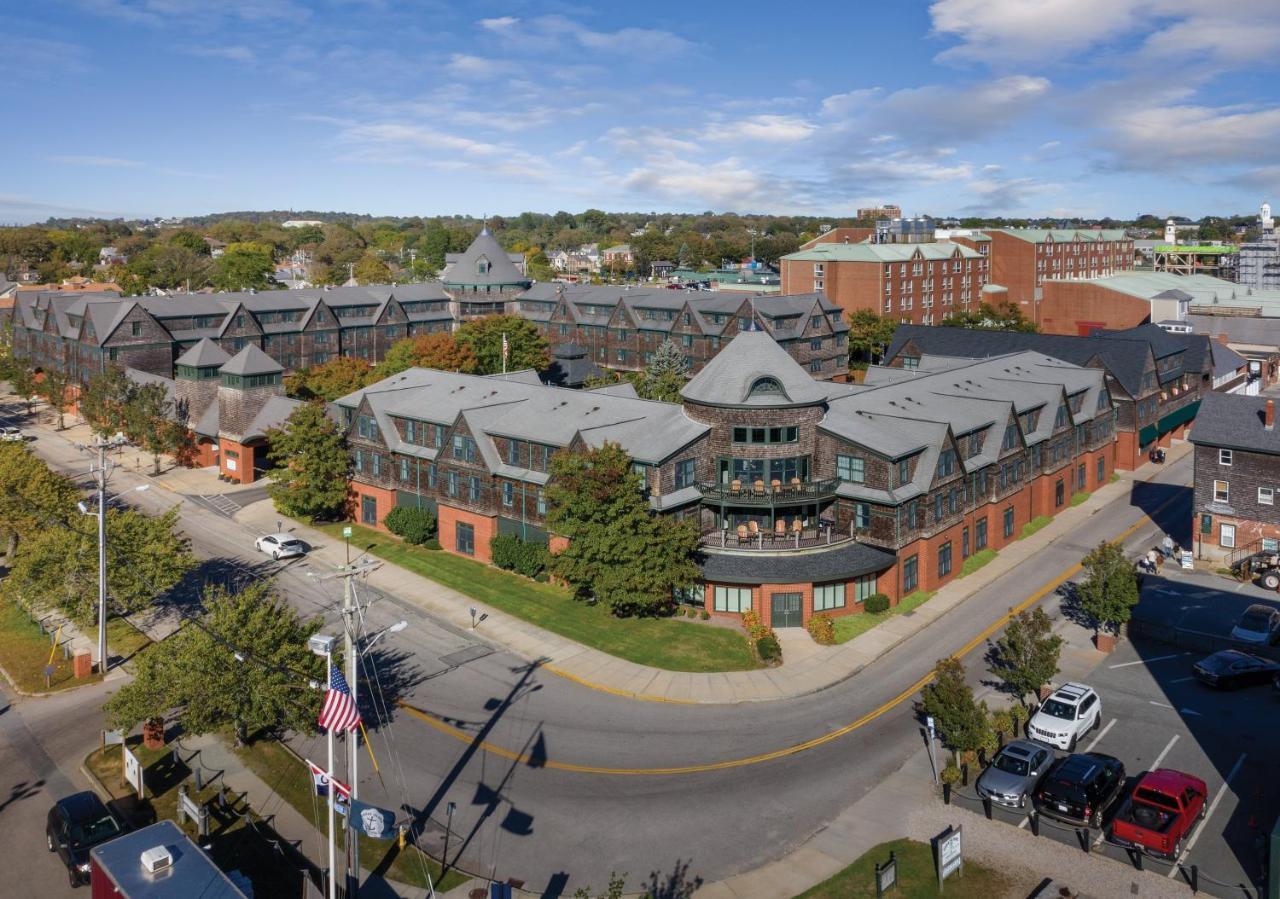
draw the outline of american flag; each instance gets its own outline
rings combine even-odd
[[[330,665],[330,682],[318,720],[319,727],[342,732],[354,730],[360,723],[361,719],[356,705],[352,698],[348,684],[342,674],[336,666]]]

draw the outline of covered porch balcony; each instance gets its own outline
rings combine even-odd
[[[803,485],[790,490],[768,489],[762,496],[754,490],[735,495],[734,488],[716,489],[724,485],[704,485],[703,503],[701,544],[705,547],[729,550],[784,551],[830,546],[853,538],[853,530],[838,530],[835,523],[834,496],[835,481]]]

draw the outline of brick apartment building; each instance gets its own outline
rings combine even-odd
[[[782,294],[792,294],[819,291],[846,313],[864,309],[908,323],[935,324],[956,310],[976,309],[983,301],[992,301],[984,292],[990,279],[988,258],[971,247],[955,243],[880,244],[845,242],[821,242],[781,258]]]
[[[1021,351],[1032,351],[1106,373],[1106,385],[1117,412],[1116,468],[1129,471],[1146,462],[1149,449],[1169,446],[1173,438],[1184,438],[1202,397],[1214,390],[1214,347],[1205,335],[1168,332],[1149,324],[1126,330],[1099,332],[1090,338],[974,329],[900,326],[885,356],[885,365],[898,368],[920,368],[928,356],[970,359],[994,357]]]
[[[616,442],[633,458],[655,513],[694,519],[701,533],[703,584],[684,600],[726,617],[753,608],[776,627],[802,626],[814,612],[859,613],[867,596],[882,591],[894,601],[916,590],[932,590],[957,576],[969,554],[1016,540],[1029,520],[1067,506],[1073,493],[1106,483],[1114,469],[1115,415],[1103,370],[1073,365],[1030,350],[979,361],[931,358],[917,370],[872,368],[864,386],[816,380],[766,333],[743,330],[685,386],[679,405],[639,400],[628,384],[579,392],[544,386],[529,372],[485,377],[412,369],[342,398],[334,405],[347,426],[352,457],[354,518],[376,528],[397,504],[429,508],[438,515],[442,548],[489,562],[489,542],[495,534],[513,534],[557,548],[561,540],[546,530],[546,491],[552,455]]]
[[[1205,397],[1189,438],[1194,445],[1194,466],[1193,535],[1201,558],[1222,558],[1261,550],[1276,551],[1280,546],[1280,516],[1276,502],[1280,487],[1280,434],[1275,427],[1275,403],[1270,398],[1216,394]]]
[[[1045,283],[1050,279],[1090,279],[1104,277],[1133,268],[1134,251],[1133,242],[1122,230],[1030,229],[997,228],[966,236],[955,235],[952,239],[957,243],[971,247],[991,258],[990,281],[1007,289],[1007,300],[1022,309],[1025,317],[1039,324],[1041,319],[1040,304]]]

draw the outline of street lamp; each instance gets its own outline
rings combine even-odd
[[[77,503],[78,510],[85,515],[96,515],[98,522],[99,598],[98,608],[99,620],[98,639],[99,669],[105,678],[109,663],[106,626],[107,618],[106,530],[105,506],[106,496],[106,482],[105,469],[100,468],[98,472],[98,494],[96,511],[84,499]],[[130,492],[143,492],[150,488],[149,483],[134,487]]]
[[[327,727],[327,775],[328,779],[327,792],[328,824],[328,899],[336,899],[336,852],[334,835],[335,831],[335,796],[333,755],[334,745],[333,727]],[[325,683],[329,682],[332,669],[332,652],[337,639],[329,635],[315,634],[308,638],[308,647],[313,653],[324,657],[326,662]]]
[[[361,651],[362,656],[368,653],[376,642],[387,633],[397,633],[403,631],[408,625],[407,620],[402,620],[376,633],[367,643]]]

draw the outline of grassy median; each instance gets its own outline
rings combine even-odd
[[[357,525],[329,524],[315,526],[337,542],[342,540],[342,527],[353,526],[352,549],[369,553],[493,607],[575,641],[632,662],[674,671],[717,672],[752,669],[758,665],[744,634],[737,629],[667,618],[617,618],[604,606],[593,606],[574,600],[566,589],[547,583],[541,583],[442,551],[408,545],[392,536]]]
[[[931,847],[926,843],[903,839],[881,844],[875,847],[852,864],[829,879],[798,895],[795,899],[874,899],[877,895],[875,883],[875,865],[887,863],[891,851],[896,854],[897,888],[885,895],[907,899],[943,896],[947,899],[991,899],[1008,895],[1017,885],[1011,877],[973,861],[964,861],[963,873],[954,873],[945,881],[945,891],[939,892]]]
[[[78,680],[74,677],[72,661],[64,658],[61,649],[52,653],[54,669],[47,686],[43,670],[50,662],[51,636],[43,633],[18,605],[11,602],[0,602],[0,665],[20,690],[29,693],[54,692],[101,680],[98,674]],[[150,644],[150,640],[123,618],[112,618],[108,620],[108,645],[112,655],[128,659]],[[96,640],[96,628],[92,636]]]

